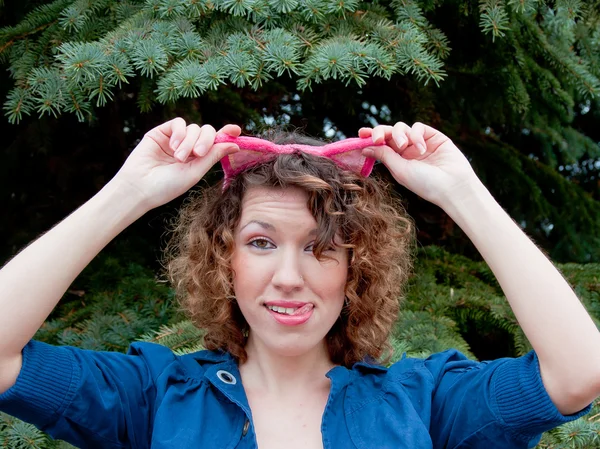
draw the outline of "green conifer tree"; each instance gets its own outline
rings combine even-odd
[[[84,121],[108,104],[133,96],[142,113],[189,99],[204,98],[218,91],[242,109],[246,93],[283,85],[278,108],[270,111],[276,121],[307,119],[315,131],[327,118],[338,135],[355,133],[357,125],[389,121],[398,116],[430,122],[448,134],[466,152],[481,177],[512,216],[558,259],[574,261],[600,261],[600,190],[597,185],[600,131],[596,129],[600,112],[600,2],[596,0],[379,1],[287,0],[55,0],[29,3],[38,5],[19,23],[0,29],[0,61],[9,69],[13,84],[4,104],[5,117],[14,124],[31,116],[75,115]],[[453,347],[474,358],[482,358],[482,342],[504,355],[520,356],[531,348],[487,265],[431,247],[421,251],[416,273],[392,337],[395,360],[403,354],[419,357]],[[180,354],[200,349],[202,331],[174,312],[170,290],[156,283],[153,275],[135,263],[123,265],[120,258],[100,257],[79,279],[35,338],[39,340],[91,349],[125,351],[130,342],[141,339],[164,344]],[[538,448],[599,448],[598,403],[589,415],[545,434]],[[26,424],[0,414],[0,448],[68,448]],[[600,293],[597,264],[559,266],[599,325]],[[448,224],[441,239],[457,239],[458,231]]]
[[[310,123],[308,130],[319,134],[326,119],[340,136],[356,132],[358,126],[395,120],[428,122],[445,132],[465,151],[502,205],[556,259],[562,261],[600,261],[600,240],[596,231],[600,225],[600,162],[600,134],[592,124],[600,118],[600,0],[502,0],[433,2],[426,0],[361,1],[305,0],[57,0],[41,4],[16,25],[0,28],[0,59],[9,69],[14,84],[3,105],[7,119],[15,124],[28,115],[51,116],[74,114],[83,121],[108,103],[134,97],[141,111],[198,98],[208,98],[216,91],[245,113],[248,129],[265,115],[262,110],[250,110],[247,92],[271,90],[279,107],[270,109],[275,121],[296,124]],[[461,234],[451,230],[452,240]]]

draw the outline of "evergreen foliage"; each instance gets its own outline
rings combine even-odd
[[[190,1],[161,0],[120,2],[79,0],[73,1],[57,0],[34,10],[18,25],[0,30],[0,54],[9,65],[16,86],[8,95],[5,110],[11,122],[18,122],[25,115],[33,113],[56,115],[72,111],[82,120],[90,113],[93,106],[103,106],[114,98],[115,92],[135,77],[152,82],[156,99],[161,103],[172,102],[183,97],[196,97],[223,84],[258,89],[276,76],[290,75],[297,78],[297,88],[302,91],[324,80],[333,79],[364,86],[368,77],[376,76],[388,79],[395,73],[409,73],[421,80],[439,82],[445,77],[440,56],[448,53],[447,42],[441,32],[429,26],[416,3],[394,2],[390,8],[368,2],[313,0],[305,2],[287,0],[273,1]],[[396,23],[389,19],[394,15],[398,18]]]
[[[502,205],[555,261],[600,262],[600,203],[600,127],[600,0],[443,0],[388,0],[335,2],[331,0],[30,0],[29,5],[37,5],[17,23],[0,29],[0,60],[9,70],[12,81],[3,108],[10,122],[34,123],[31,117],[49,118],[75,116],[80,120],[96,119],[103,109],[130,111],[125,117],[115,114],[114,121],[155,124],[159,119],[187,110],[190,119],[212,123],[234,121],[253,133],[265,120],[304,127],[313,135],[321,135],[324,122],[337,138],[354,135],[359,127],[400,120],[426,122],[450,136],[477,166],[477,172]],[[458,231],[451,233],[454,249],[476,255]],[[431,234],[444,220],[440,213],[423,243],[437,243],[448,236]],[[145,114],[134,117],[129,101]],[[422,210],[409,210],[419,219]],[[119,127],[110,122],[111,132]]]
[[[0,29],[0,57],[9,65],[15,84],[4,106],[10,122],[17,122],[30,113],[56,115],[71,112],[83,120],[95,106],[100,107],[113,100],[117,91],[134,79],[142,80],[144,95],[148,96],[148,82],[159,103],[173,102],[180,98],[197,97],[224,84],[258,89],[276,77],[291,76],[300,92],[329,79],[362,86],[373,76],[389,79],[395,74],[411,76],[425,84],[432,82],[438,85],[447,76],[443,62],[450,52],[450,43],[443,31],[428,20],[427,15],[439,6],[434,2],[407,0],[378,1],[286,0],[56,0],[32,10],[18,25]],[[570,116],[576,100],[597,98],[600,91],[600,28],[596,1],[485,0],[455,4],[466,15],[478,16],[482,34],[506,41],[504,48],[516,62],[506,67],[502,75],[512,81],[508,99],[516,115],[523,115],[535,104],[527,85],[537,84],[539,100],[553,104],[565,120]],[[552,124],[541,121],[535,125],[552,142],[564,142],[567,138],[551,132]],[[576,138],[576,130],[570,130],[571,140]],[[472,67],[476,74],[483,67]]]
[[[600,127],[600,0],[378,0],[374,1],[290,0],[30,0],[26,5],[35,7],[17,23],[0,29],[0,63],[8,67],[12,83],[3,108],[9,122],[26,124],[26,138],[5,150],[5,179],[23,161],[33,165],[45,151],[52,155],[49,127],[65,135],[65,116],[74,115],[81,121],[95,119],[106,109],[132,101],[143,114],[115,115],[108,134],[132,125],[138,135],[183,105],[198,122],[204,110],[220,110],[209,122],[235,119],[252,133],[265,121],[306,127],[309,134],[320,135],[325,122],[337,138],[355,134],[358,127],[397,120],[428,122],[450,136],[467,155],[482,180],[510,215],[557,261],[600,262]],[[487,265],[434,247],[421,249],[412,284],[391,337],[394,362],[403,355],[422,357],[454,347],[476,360],[522,355],[532,349]],[[136,339],[167,345],[179,354],[200,350],[202,332],[174,310],[172,292],[127,248],[118,257],[104,253],[85,270],[34,338],[53,344],[122,352]],[[434,212],[404,191],[412,214],[418,217],[421,243],[442,242],[454,250],[474,255],[458,229],[438,211]],[[544,434],[538,448],[600,448],[600,403],[587,416]],[[600,264],[566,264],[559,266],[596,322],[600,326]],[[71,448],[20,421],[0,413],[0,448]],[[42,202],[43,208],[20,222],[35,222],[57,206]],[[36,185],[19,193],[28,209],[40,189]],[[107,173],[87,172],[77,160],[67,173],[92,173],[106,180]],[[37,151],[35,159],[23,159],[25,139]],[[86,149],[98,153],[106,141],[89,143]],[[49,171],[45,165],[32,171],[34,177]],[[16,195],[12,184],[0,196]],[[14,7],[0,0],[0,10]],[[49,194],[61,198],[62,189]],[[75,137],[84,141],[87,130]],[[117,150],[125,153],[130,142]],[[92,159],[89,166],[102,165]]]
[[[418,258],[406,297],[402,303],[399,319],[391,337],[394,352],[390,364],[398,360],[404,355],[422,358],[447,349],[456,348],[472,359],[488,359],[490,355],[478,358],[477,351],[485,355],[484,347],[501,347],[495,357],[520,356],[531,350],[531,346],[518,326],[514,315],[492,273],[485,263],[449,253],[438,247],[428,247],[419,251]],[[177,312],[173,302],[172,291],[163,284],[157,283],[155,274],[134,262],[122,264],[122,257],[102,253],[79,277],[53,314],[36,335],[36,339],[53,344],[67,344],[82,348],[125,352],[132,341],[149,341],[167,346],[179,355],[202,350],[201,339],[203,332]],[[594,448],[600,446],[599,400],[588,415],[544,434],[538,449]],[[565,264],[558,267],[576,291],[596,323],[600,325],[600,264]],[[34,427],[4,414],[0,414],[0,447],[51,449],[69,449],[65,442],[54,441]],[[498,346],[498,334],[503,340]],[[128,251],[124,247],[116,251]]]
[[[121,257],[108,256],[96,258],[82,273],[77,280],[78,289],[70,289],[33,338],[50,344],[73,346],[91,350],[125,352],[132,341],[140,338],[151,329],[170,324],[172,319],[182,319],[174,313],[172,302],[173,292],[163,282],[159,282],[150,270],[135,262],[123,263],[127,258],[124,252]],[[126,247],[122,248],[117,247],[116,251],[125,251]]]
[[[495,136],[466,136],[463,147],[469,150],[471,161],[483,183],[490,188],[496,200],[503,205],[511,217],[542,247],[547,248],[550,258],[584,262],[593,261],[600,261],[600,236],[597,231],[600,226],[600,203],[579,185],[566,178],[558,171],[546,164],[542,164],[537,158],[522,154]]]

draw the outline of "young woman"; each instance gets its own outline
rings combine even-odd
[[[188,125],[179,117],[148,132],[114,178],[91,200],[20,253],[0,271],[0,410],[32,423],[54,437],[84,448],[418,448],[523,448],[535,446],[542,432],[586,414],[600,391],[600,333],[564,278],[499,206],[474,173],[465,157],[446,136],[421,123],[360,129],[360,137],[321,147],[319,142],[240,137],[240,128],[231,124],[216,132],[211,126]],[[398,301],[411,266],[411,253],[414,240],[411,222],[381,181],[368,177],[375,158],[381,160],[399,183],[444,209],[467,233],[494,272],[534,350],[521,358],[474,363],[453,349],[422,360],[405,358],[387,368],[381,365],[389,354],[387,340],[399,308]],[[204,351],[177,357],[167,348],[151,343],[133,342],[127,355],[48,345],[31,339],[77,275],[112,238],[147,211],[169,201],[192,188],[218,160],[222,162],[226,180],[191,198],[182,210],[165,261],[180,302],[196,325],[206,330]]]

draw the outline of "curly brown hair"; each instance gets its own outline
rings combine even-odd
[[[386,363],[392,353],[388,337],[397,318],[405,284],[411,271],[415,240],[413,223],[389,184],[374,177],[365,178],[339,167],[330,159],[299,153],[274,156],[273,160],[250,168],[234,178],[224,191],[222,181],[210,187],[191,193],[173,224],[172,235],[164,254],[164,264],[181,308],[197,327],[204,330],[204,345],[207,349],[228,351],[240,364],[247,360],[246,345],[249,327],[235,300],[231,262],[234,246],[234,234],[240,220],[244,194],[251,186],[283,187],[298,186],[308,194],[307,206],[317,223],[318,233],[314,245],[314,255],[320,260],[327,258],[324,252],[331,244],[337,231],[342,235],[344,246],[349,252],[349,267],[345,290],[346,302],[339,318],[327,335],[327,345],[332,363],[349,367],[364,359]],[[290,132],[271,131],[261,136],[277,143],[323,145],[321,141]]]

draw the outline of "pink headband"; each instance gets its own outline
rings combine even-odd
[[[225,175],[224,188],[226,188],[233,177],[251,166],[268,161],[278,154],[290,154],[300,151],[305,153],[328,158],[332,160],[343,169],[350,170],[367,178],[371,172],[376,159],[363,156],[361,151],[365,148],[379,145],[373,143],[372,138],[350,138],[321,146],[315,146],[300,144],[292,144],[280,145],[259,138],[242,136],[233,137],[223,133],[217,135],[214,142],[219,143],[229,142],[239,145],[240,152],[229,155],[220,160]]]

